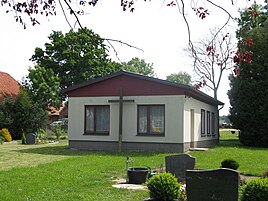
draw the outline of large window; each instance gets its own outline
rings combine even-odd
[[[152,135],[152,134],[159,135],[164,135],[165,129],[165,106],[163,105],[139,105],[138,108],[138,134],[143,135],[143,134],[147,134]]]
[[[210,131],[211,129],[211,124],[210,115],[210,111],[207,111],[207,135],[211,135]]]
[[[85,106],[85,134],[109,134],[110,126],[110,107],[106,105],[104,106]]]
[[[205,136],[205,110],[201,109],[201,136]]]

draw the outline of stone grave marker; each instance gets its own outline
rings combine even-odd
[[[223,169],[211,170],[186,170],[186,183],[187,201],[196,201],[200,200],[205,201],[238,201],[239,180],[239,173],[233,169],[221,168]]]
[[[178,155],[166,156],[165,158],[166,172],[170,172],[170,173],[174,174],[179,181],[184,181],[186,177],[186,170],[193,170],[195,166],[195,158],[187,154],[182,154]]]
[[[36,142],[36,134],[32,133],[28,133],[26,136],[26,144],[35,144]]]

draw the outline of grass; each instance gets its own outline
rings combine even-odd
[[[148,191],[116,189],[112,187],[114,178],[125,178],[125,161],[128,154],[134,161],[134,166],[144,167],[148,166],[154,169],[163,166],[165,157],[171,153],[133,152],[125,152],[121,153],[111,152],[100,152],[71,150],[67,148],[67,141],[61,141],[61,143],[52,145],[32,145],[10,144],[0,145],[0,201],[7,201],[12,200],[21,201],[29,200],[33,201],[82,200],[96,201],[103,200],[111,201],[116,200],[123,200],[140,201],[149,196]],[[268,149],[244,147],[238,143],[237,133],[234,135],[227,131],[221,132],[221,142],[218,146],[211,148],[207,151],[194,151],[189,153],[196,158],[196,167],[199,169],[214,169],[220,167],[220,162],[228,157],[237,160],[240,165],[239,171],[244,174],[255,175],[260,176],[268,167]]]
[[[98,152],[71,150],[67,149],[67,143],[63,142],[56,145],[0,145],[1,162],[0,171],[0,201],[11,200],[21,201],[30,200],[36,200],[40,201],[45,200],[96,200],[141,200],[149,196],[147,191],[141,191],[116,189],[112,187],[114,178],[125,178],[125,158],[129,154],[134,161],[134,166],[149,166],[153,168],[158,168],[164,164],[164,153],[146,153],[142,152],[128,153],[120,153]]]
[[[213,148],[211,148],[207,151],[203,152],[197,151],[189,152],[192,156],[196,157],[196,168],[201,169],[213,169],[221,167],[221,162],[225,159],[233,159],[237,161],[240,165],[238,171],[242,174],[246,175],[261,176],[264,171],[268,169],[268,148],[259,148],[247,147],[240,144],[238,140],[238,132],[233,134],[228,130],[221,130],[220,144]]]

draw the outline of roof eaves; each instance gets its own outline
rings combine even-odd
[[[92,80],[84,82],[80,84],[72,86],[62,91],[65,93],[93,84],[98,82],[102,81],[121,75],[125,75],[141,79],[151,81],[156,82],[167,85],[181,88],[185,90],[185,95],[186,95],[198,98],[207,102],[211,103],[215,105],[223,105],[225,104],[221,102],[202,92],[195,89],[194,87],[187,85],[177,83],[166,80],[158,79],[160,78],[151,77],[140,74],[135,73],[123,70],[119,70],[121,71],[114,72],[102,77],[96,78]]]

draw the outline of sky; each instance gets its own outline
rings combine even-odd
[[[85,15],[80,17],[82,25],[92,30],[103,38],[117,39],[142,49],[143,51],[120,44],[116,42],[112,43],[117,52],[116,58],[115,53],[110,47],[109,54],[113,60],[118,61],[117,57],[123,62],[127,62],[134,57],[144,58],[147,63],[152,63],[158,78],[166,80],[166,76],[172,73],[177,73],[184,70],[193,76],[193,66],[191,61],[184,50],[187,46],[188,36],[186,25],[177,6],[171,7],[167,5],[170,1],[152,1],[146,2],[142,0],[135,1],[135,9],[133,13],[129,12],[123,12],[120,4],[121,0],[100,0],[96,7],[86,9]],[[53,31],[69,32],[70,27],[66,21],[62,12],[58,4],[57,17],[40,18],[41,25],[37,25],[33,27],[29,24],[25,30],[20,24],[15,22],[14,14],[10,13],[6,14],[4,8],[0,6],[0,23],[1,27],[0,34],[0,71],[6,72],[19,81],[28,74],[29,67],[34,67],[34,64],[29,60],[33,54],[36,47],[43,48],[45,43],[49,42],[48,37]],[[186,14],[190,24],[192,41],[197,41],[207,35],[209,30],[223,25],[228,16],[222,11],[212,6],[207,6],[208,10],[210,14],[203,20],[197,17],[191,6],[196,7],[205,6],[204,1],[200,0],[185,0]],[[228,115],[230,106],[227,94],[229,87],[229,83],[228,76],[229,72],[224,73],[221,85],[218,92],[218,99],[226,104],[220,111],[220,115]],[[250,6],[250,2],[244,1],[235,1],[233,6],[230,0],[220,1],[222,0],[214,0],[213,2],[219,3],[225,8],[235,17],[239,17],[238,8]],[[235,38],[236,23],[232,20],[227,27],[228,32]],[[71,25],[75,25],[75,20],[73,16],[68,15],[68,19]],[[203,87],[204,92],[212,96],[212,91]]]

